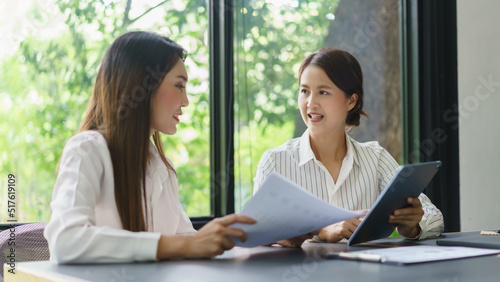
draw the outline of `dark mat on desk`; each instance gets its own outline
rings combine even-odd
[[[483,248],[500,249],[500,235],[481,235],[477,234],[477,235],[466,236],[462,237],[446,239],[441,239],[437,240],[437,244],[443,246],[457,246],[474,247]]]

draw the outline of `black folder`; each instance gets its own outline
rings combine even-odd
[[[443,246],[459,246],[472,247],[483,248],[496,249],[500,249],[500,235],[482,235],[476,234],[478,235],[473,235],[455,238],[445,239],[441,239],[437,240],[437,244]]]

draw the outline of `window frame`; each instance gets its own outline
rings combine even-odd
[[[449,122],[453,120],[458,120],[458,113],[452,113],[445,117],[445,113],[458,104],[457,28],[457,17],[456,0],[425,1],[411,0],[400,0],[401,60],[401,86],[403,141],[403,163],[414,163],[441,160],[443,165],[440,171],[428,185],[424,192],[441,211],[446,223],[444,232],[453,232],[460,231],[459,135],[458,123]]]
[[[460,231],[458,129],[452,130],[450,125],[435,117],[429,121],[428,116],[433,110],[450,109],[458,99],[458,84],[456,22],[456,0],[427,3],[416,0],[400,0],[401,58],[401,91],[403,138],[403,162],[408,163],[439,159],[445,164],[439,175],[425,191],[442,211],[447,223],[445,231]],[[207,9],[209,25],[208,34],[209,49],[210,93],[210,197],[211,216],[190,217],[194,227],[198,229],[212,219],[235,212],[234,193],[235,186],[234,159],[234,115],[233,46],[233,12],[234,6],[232,0],[209,0]],[[412,140],[423,140],[432,136],[432,130],[436,128],[443,128],[448,134],[449,142],[436,144],[435,154],[426,156],[422,159],[411,156],[412,152],[420,150],[420,143]],[[436,185],[443,188],[443,184],[447,185],[444,192],[452,196],[447,198],[433,191]],[[440,99],[440,106],[429,111],[424,106],[435,99]],[[431,69],[432,59],[444,55],[445,60],[438,61],[436,69]],[[438,88],[433,87],[440,73],[446,75]],[[437,97],[426,91],[419,91],[429,89],[438,89]],[[11,224],[0,224],[0,230],[8,229]],[[430,70],[432,75],[423,75]],[[426,49],[430,44],[434,49]],[[432,25],[437,24],[438,28]]]
[[[234,212],[234,116],[233,58],[225,54],[233,54],[233,0],[209,0],[208,5],[208,14],[209,24],[208,39],[209,43],[210,97],[210,186],[211,195],[210,202],[212,215],[204,217],[191,217],[193,225],[197,230],[211,220]]]
[[[442,211],[447,223],[445,231],[458,231],[460,227],[459,206],[459,179],[458,130],[451,130],[449,124],[445,124],[438,118],[428,119],[429,110],[423,107],[434,98],[430,92],[420,93],[421,89],[432,89],[438,74],[434,69],[433,75],[423,75],[430,70],[430,66],[432,58],[445,55],[446,60],[438,63],[437,71],[450,73],[440,85],[440,90],[450,90],[436,93],[441,102],[440,107],[432,110],[451,108],[458,98],[457,79],[456,1],[439,1],[433,4],[426,3],[416,0],[400,0],[401,62],[401,80],[402,124],[403,128],[402,149],[403,162],[410,163],[439,159],[447,166],[429,186],[425,192]],[[209,0],[209,4],[210,85],[210,175],[212,216],[190,218],[197,229],[214,218],[234,213],[234,119],[233,56],[224,56],[233,53],[233,2],[229,0]],[[436,128],[444,128],[449,134],[449,141],[445,143],[438,143],[434,154],[422,157],[416,156],[411,152],[420,151],[421,142],[414,141],[432,137],[432,131]],[[443,187],[447,182],[450,186],[445,190],[455,196],[450,198],[440,197],[434,193],[436,185]],[[437,29],[432,24],[436,24],[441,28]],[[435,48],[429,50],[429,45]]]

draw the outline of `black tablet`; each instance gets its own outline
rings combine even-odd
[[[400,166],[387,186],[382,192],[368,213],[348,241],[348,245],[353,245],[373,240],[387,237],[393,232],[396,226],[388,222],[389,216],[396,210],[409,206],[407,199],[409,197],[418,197],[434,176],[441,166],[441,161],[430,162],[404,165]]]

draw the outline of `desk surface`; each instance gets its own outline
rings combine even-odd
[[[357,247],[349,247],[345,244],[305,243],[300,250],[276,247],[259,247],[250,249],[236,248],[211,260],[184,260],[147,263],[83,265],[57,265],[47,261],[18,263],[17,268],[18,273],[14,275],[10,274],[5,277],[6,282],[19,280],[25,274],[52,281],[142,281],[298,281],[421,281],[457,282],[462,281],[500,281],[500,255],[479,257],[403,266],[396,266],[377,263],[350,261],[333,259],[323,259],[322,254],[331,251],[365,250],[369,246]],[[389,245],[413,245],[417,244],[434,245],[436,240],[410,241],[399,238],[389,238],[375,241],[380,244]],[[472,233],[450,233],[445,235],[448,239],[469,235]]]

